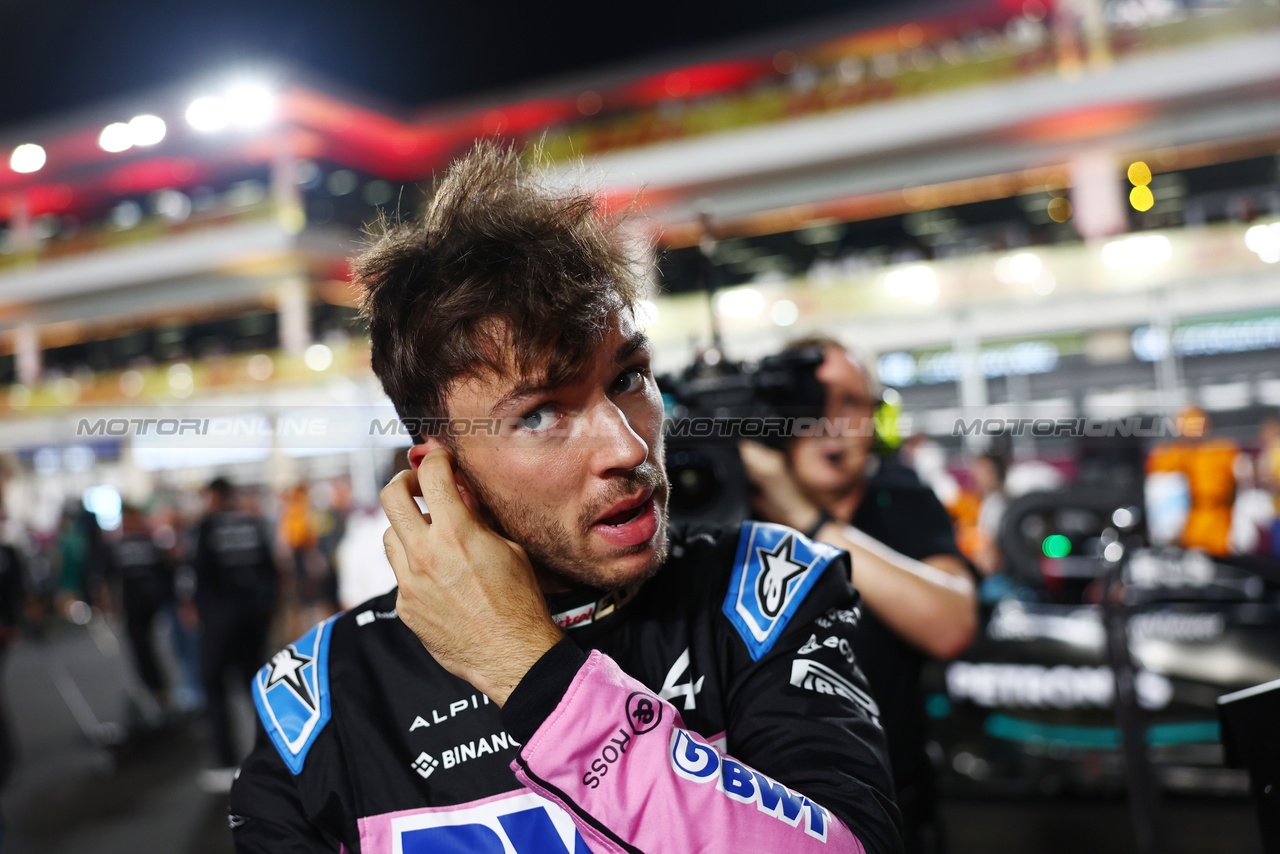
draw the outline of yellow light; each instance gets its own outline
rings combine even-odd
[[[1152,174],[1149,166],[1144,162],[1138,161],[1131,164],[1128,168],[1127,175],[1130,182],[1136,187],[1144,187],[1152,181]],[[1144,210],[1147,208],[1138,208]]]
[[[1072,207],[1070,201],[1063,197],[1055,197],[1048,202],[1047,212],[1051,219],[1056,222],[1061,223],[1066,222],[1072,216]]]
[[[1154,199],[1151,190],[1146,186],[1135,186],[1131,191],[1129,196],[1130,202],[1133,208],[1139,211],[1147,211],[1154,205]]]

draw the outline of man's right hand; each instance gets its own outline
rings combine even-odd
[[[437,448],[426,455],[416,471],[401,471],[381,492],[381,503],[392,525],[383,536],[387,555],[399,583],[397,613],[442,667],[470,683],[501,707],[529,668],[564,635],[553,623],[535,572],[523,548],[484,525],[459,495],[449,452]],[[421,513],[414,496],[424,497],[429,513]]]

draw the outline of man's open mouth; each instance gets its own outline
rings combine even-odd
[[[648,511],[649,503],[653,493],[653,489],[649,489],[636,498],[621,502],[608,510],[606,515],[599,518],[595,524],[613,527],[623,526],[635,520]]]
[[[647,509],[643,504],[629,510],[621,512],[601,519],[597,524],[600,524],[615,527],[627,524],[640,516]]]

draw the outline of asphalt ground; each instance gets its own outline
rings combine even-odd
[[[22,640],[8,654],[3,677],[3,696],[20,759],[0,798],[6,831],[0,850],[4,854],[230,854],[233,849],[226,821],[226,797],[202,792],[196,779],[210,759],[201,720],[190,716],[173,718],[155,729],[138,726],[126,686],[130,677],[125,657],[99,623],[96,628],[63,626],[46,641]],[[942,807],[953,854],[1032,852],[1036,854],[1128,854],[1135,850],[1127,806],[1122,800],[1044,799],[993,801],[951,801]],[[1216,852],[1258,854],[1262,851],[1251,803],[1238,797],[1167,797],[1160,819],[1169,854]],[[247,726],[251,713],[246,695],[238,707],[239,722]],[[121,732],[133,733],[116,746],[102,746]]]

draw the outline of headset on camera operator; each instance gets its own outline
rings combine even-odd
[[[753,490],[752,507],[760,518],[786,524],[851,554],[854,584],[866,605],[854,652],[881,707],[909,850],[934,850],[937,836],[932,770],[925,752],[925,714],[918,684],[925,656],[947,659],[959,655],[971,642],[977,623],[975,588],[971,571],[959,552],[947,514],[931,491],[905,466],[872,454],[874,432],[870,427],[880,396],[875,375],[834,339],[813,338],[793,343],[788,351],[821,344],[825,358],[815,373],[827,391],[825,415],[830,424],[851,426],[838,434],[795,438],[783,452],[746,440],[739,447]]]

